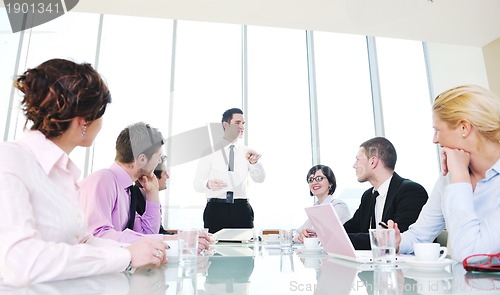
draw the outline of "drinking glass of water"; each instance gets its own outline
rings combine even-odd
[[[395,233],[394,229],[386,229],[378,228],[376,229],[370,229],[369,231],[371,247],[373,255],[374,262],[376,266],[384,267],[387,266],[394,266],[396,261],[395,246]]]
[[[197,263],[197,254],[198,248],[199,230],[197,229],[183,229],[178,231],[179,249],[180,266],[188,265],[192,265]]]

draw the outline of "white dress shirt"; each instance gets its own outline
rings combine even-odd
[[[386,180],[378,189],[379,196],[376,198],[375,209],[375,223],[377,228],[380,228],[379,223],[381,222],[385,204],[390,183],[391,179],[392,181],[392,176]]]
[[[204,157],[199,161],[193,184],[196,191],[201,193],[205,193],[207,198],[218,198],[225,199],[227,191],[233,191],[233,199],[248,199],[247,193],[247,188],[249,181],[249,177],[254,181],[261,184],[265,179],[265,173],[260,160],[254,164],[249,163],[245,156],[249,149],[238,141],[234,143],[234,171],[228,171],[229,149],[230,145],[228,142],[224,148]],[[210,190],[207,186],[207,182],[214,179],[223,180],[227,185],[227,187],[217,191]]]
[[[66,279],[123,271],[131,260],[129,251],[120,247],[117,242],[93,238],[86,235],[86,220],[78,202],[77,182],[80,172],[64,151],[38,131],[29,131],[23,139],[17,142],[8,142],[0,143],[0,155],[2,163],[0,167],[0,208],[2,208],[2,221],[0,225],[0,286],[21,286],[41,282]]]

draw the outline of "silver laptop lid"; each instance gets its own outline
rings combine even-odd
[[[357,260],[356,252],[346,232],[331,203],[320,205],[305,208],[305,210],[326,252],[331,255],[348,259]]]

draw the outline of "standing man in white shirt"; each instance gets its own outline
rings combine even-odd
[[[197,192],[206,193],[207,201],[203,216],[204,227],[209,229],[209,233],[214,233],[223,228],[254,228],[254,214],[246,193],[249,178],[258,183],[262,183],[265,178],[265,173],[262,165],[259,161],[261,155],[244,145],[240,140],[243,136],[245,121],[242,110],[237,108],[233,108],[225,111],[222,116],[222,125],[224,129],[224,137],[222,141],[224,147],[200,159],[194,181],[194,187]],[[237,132],[235,137],[231,135],[235,129]]]

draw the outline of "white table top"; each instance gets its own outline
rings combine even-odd
[[[469,294],[475,292],[498,294],[500,290],[500,273],[467,273],[459,262],[438,269],[417,269],[401,262],[397,267],[389,270],[374,270],[371,265],[362,265],[330,257],[324,253],[302,253],[300,248],[295,248],[292,253],[284,253],[275,245],[267,245],[263,242],[254,244],[223,244],[212,246],[208,256],[198,256],[197,265],[193,268],[180,267],[174,258],[166,265],[156,269],[142,268],[131,274],[121,273],[33,285],[27,288],[13,290],[4,294],[194,294],[412,294]]]

